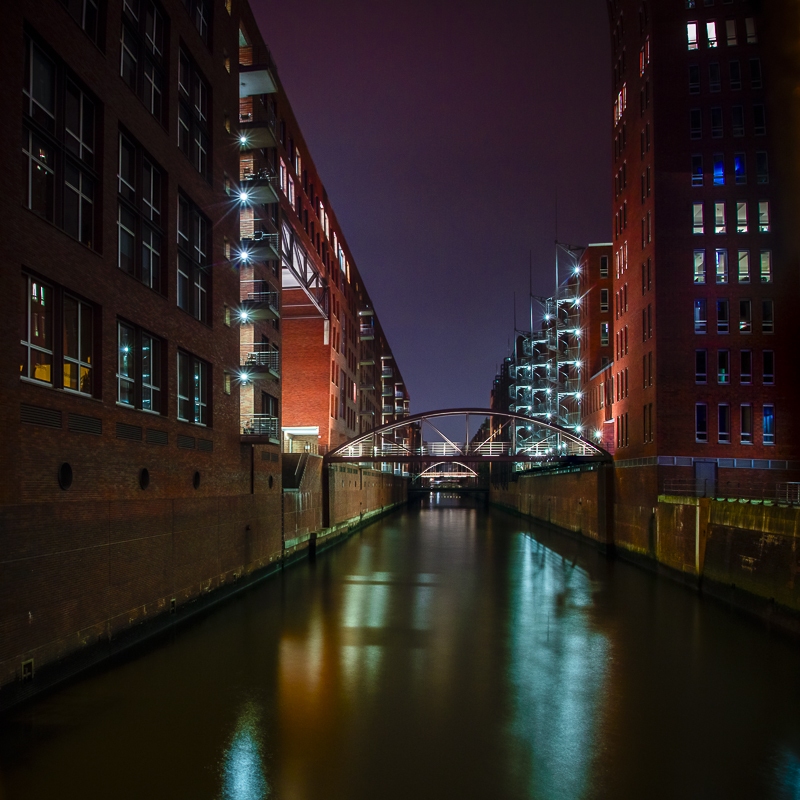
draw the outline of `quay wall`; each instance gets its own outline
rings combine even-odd
[[[522,476],[504,486],[491,486],[490,503],[596,542],[602,549],[678,580],[794,634],[800,635],[800,509],[795,505],[659,494],[657,467],[621,468],[605,465]]]
[[[13,704],[77,671],[73,664],[90,665],[140,639],[257,581],[294,560],[341,539],[366,522],[407,502],[407,479],[375,471],[335,465],[323,468],[322,457],[308,456],[296,487],[282,491],[282,479],[293,467],[275,460],[253,459],[259,493],[175,498],[6,505],[0,509],[3,548],[0,554],[0,708]],[[323,529],[323,469],[330,469],[330,525]],[[29,669],[34,678],[25,681]]]

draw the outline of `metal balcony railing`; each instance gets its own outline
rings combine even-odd
[[[245,281],[240,281],[240,300],[249,302],[255,304],[267,305],[277,311],[279,308],[279,293],[273,289],[268,282],[259,280],[247,280]]]
[[[280,371],[280,355],[279,351],[269,344],[262,343],[240,344],[240,367],[247,367],[256,372],[263,373],[265,370],[278,375]]]
[[[360,338],[363,340],[370,340],[374,339],[375,328],[371,325],[361,325],[359,330]]]
[[[393,377],[393,372],[392,368],[383,366],[381,372],[381,377],[384,379],[388,379]]]
[[[265,436],[277,440],[279,436],[279,418],[265,414],[246,414],[240,416],[240,424],[241,434],[245,436]]]
[[[775,503],[800,505],[800,482],[754,483],[747,481],[722,481],[710,479],[689,478],[665,480],[662,484],[662,494],[697,497],[707,497],[722,501],[735,502],[733,501],[770,504]]]

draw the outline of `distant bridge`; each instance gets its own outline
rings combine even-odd
[[[444,463],[467,464],[504,462],[548,465],[611,461],[610,454],[578,433],[544,421],[512,413],[476,408],[459,408],[433,411],[415,415],[378,427],[347,442],[329,452],[324,459],[329,462],[384,463]],[[464,429],[464,441],[457,441],[447,436],[440,428],[452,429],[455,422]],[[471,434],[470,419],[478,417],[482,421]],[[425,439],[432,434],[436,439]]]

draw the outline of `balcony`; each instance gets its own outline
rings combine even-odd
[[[249,263],[274,260],[280,260],[280,247],[278,234],[256,230],[249,234],[244,224],[241,229],[241,235],[239,257],[244,263]]]
[[[265,105],[260,97],[247,96],[240,99],[239,110],[239,139],[240,147],[244,150],[269,148],[277,146],[277,137],[276,133],[277,123],[275,113],[270,105]]]
[[[394,397],[394,391],[393,387],[389,386],[385,386],[382,388],[381,397],[392,398]]]
[[[394,407],[391,405],[383,405],[382,412],[385,415],[392,415],[394,412]]]
[[[375,386],[374,383],[366,383],[359,386],[359,391],[366,392],[371,392],[375,390]]]
[[[280,444],[280,438],[279,418],[265,414],[247,414],[240,417],[240,429],[242,438],[247,437],[247,440],[257,443],[260,439],[262,443]]]
[[[241,324],[248,324],[252,322],[276,319],[280,319],[280,297],[277,291],[272,290],[267,282],[258,280],[240,281],[240,306],[238,310]]]
[[[375,330],[372,325],[361,325],[359,335],[361,341],[370,341],[374,340],[374,336]]]
[[[393,376],[393,371],[391,367],[387,366],[383,366],[381,372],[381,379],[391,379]]]
[[[280,379],[280,353],[272,345],[265,343],[240,344],[240,379],[244,383],[255,380],[274,379]]]
[[[262,47],[242,46],[239,50],[239,79],[240,87],[239,94],[240,98],[275,93],[277,89],[277,83],[274,76],[275,70],[269,51]]]
[[[239,199],[244,203],[255,204],[270,204],[279,202],[279,183],[277,175],[270,168],[262,168],[251,171],[243,166],[240,173]]]

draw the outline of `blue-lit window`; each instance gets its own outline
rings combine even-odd
[[[692,155],[692,186],[703,186],[703,170],[702,155]]]
[[[713,181],[714,185],[724,185],[724,161],[723,154],[718,153],[713,155]]]
[[[773,405],[764,405],[763,410],[763,445],[773,445],[775,442],[775,414]]]
[[[747,184],[746,163],[746,158],[745,153],[735,153],[734,157],[734,161],[735,183],[740,185]]]

